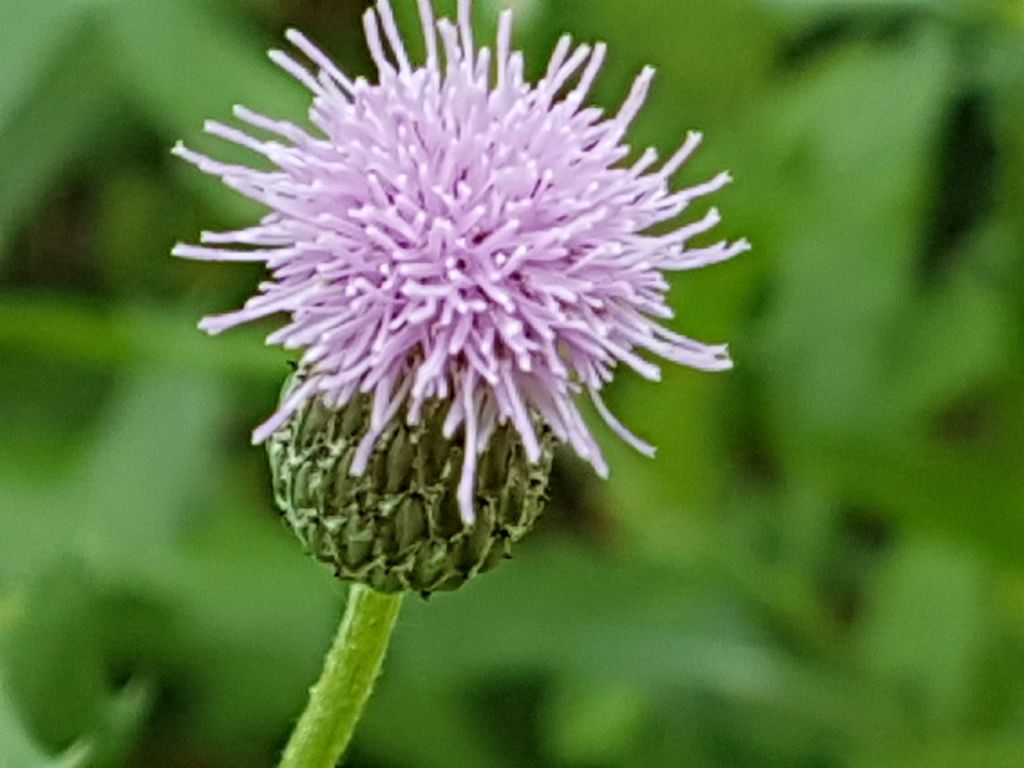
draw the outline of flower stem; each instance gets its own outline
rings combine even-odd
[[[321,677],[311,689],[309,701],[283,753],[280,768],[335,768],[350,740],[380,670],[401,603],[401,594],[385,594],[358,583],[350,588],[347,606],[334,643],[327,655]]]

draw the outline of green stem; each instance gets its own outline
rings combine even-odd
[[[327,655],[321,677],[311,689],[309,701],[287,745],[279,768],[335,768],[350,740],[380,670],[401,603],[401,594],[384,594],[360,584],[354,584],[350,589],[346,610],[334,643]]]

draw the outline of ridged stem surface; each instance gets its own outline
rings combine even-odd
[[[280,768],[335,768],[349,743],[380,670],[401,603],[401,594],[384,594],[358,583],[351,587],[345,613],[333,644],[327,655],[321,677],[311,689],[309,701],[283,753]]]

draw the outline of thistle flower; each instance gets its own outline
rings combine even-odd
[[[199,260],[264,262],[271,276],[241,310],[204,319],[200,327],[212,334],[281,312],[289,318],[267,341],[301,353],[300,376],[270,418],[253,432],[254,442],[263,442],[315,406],[339,412],[358,403],[368,422],[351,447],[346,469],[355,479],[366,475],[379,442],[398,418],[413,429],[442,404],[441,433],[462,445],[456,504],[466,526],[474,522],[478,464],[496,434],[512,431],[531,465],[543,462],[548,437],[569,444],[604,477],[608,467],[577,406],[577,395],[587,395],[611,429],[644,455],[655,451],[614,418],[600,395],[620,363],[653,381],[660,372],[648,355],[709,372],[731,367],[725,347],[695,341],[667,330],[666,271],[688,270],[724,260],[749,248],[745,240],[692,249],[687,243],[719,222],[717,210],[658,235],[651,228],[676,221],[695,199],[720,189],[731,180],[726,173],[677,192],[668,183],[697,147],[701,136],[691,132],[677,151],[659,167],[653,148],[629,162],[624,136],[648,93],[654,70],[645,67],[614,116],[583,104],[606,55],[604,44],[573,46],[569,37],[561,38],[539,83],[525,81],[523,53],[511,49],[511,12],[501,13],[495,48],[475,46],[469,0],[460,0],[457,21],[434,18],[431,0],[418,0],[427,58],[421,67],[410,61],[388,0],[379,0],[364,16],[366,37],[378,74],[375,82],[345,75],[320,49],[294,29],[286,36],[308,62],[272,50],[270,58],[312,92],[311,130],[237,106],[233,114],[253,132],[208,121],[206,131],[264,156],[275,168],[268,171],[219,162],[178,144],[175,153],[271,210],[257,225],[232,232],[203,232],[201,246],[178,245],[174,254]]]

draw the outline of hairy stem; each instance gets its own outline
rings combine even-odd
[[[321,677],[311,689],[309,701],[283,753],[280,768],[335,768],[350,740],[380,670],[401,603],[401,594],[383,594],[361,584],[354,584],[350,590],[346,610],[333,645],[327,655]]]

